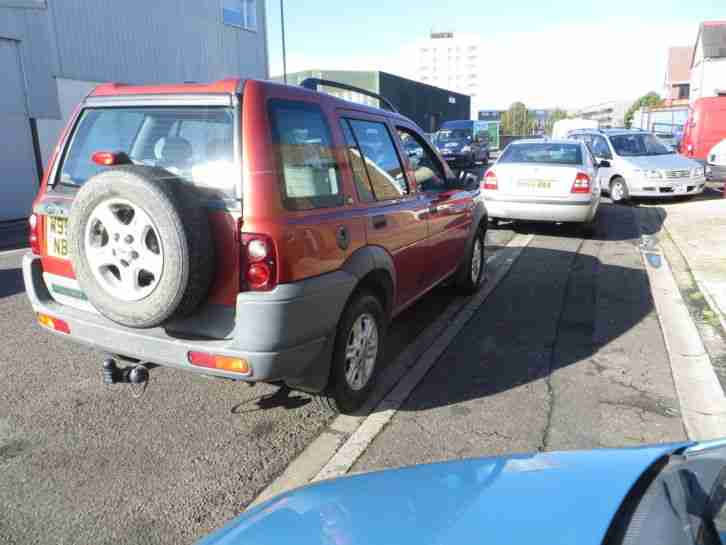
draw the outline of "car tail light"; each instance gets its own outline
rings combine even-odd
[[[485,175],[483,183],[482,188],[486,190],[498,190],[498,182],[496,174],[493,170],[488,170]]]
[[[265,235],[242,233],[242,243],[241,276],[240,283],[242,290],[263,291],[272,290],[277,284],[277,267],[275,247],[271,238]]]
[[[34,213],[29,216],[29,243],[32,253],[36,255],[40,255],[41,254],[39,233],[40,229],[40,217]]]
[[[572,186],[571,193],[590,193],[592,188],[591,185],[591,180],[590,176],[584,173],[580,172],[576,176],[575,180]]]
[[[49,316],[45,314],[39,313],[37,317],[38,322],[45,327],[66,334],[70,334],[70,327],[65,321]]]
[[[245,375],[252,375],[252,370],[248,361],[242,358],[218,355],[201,352],[192,351],[188,353],[188,361],[195,366],[213,369],[218,369],[237,373]]]

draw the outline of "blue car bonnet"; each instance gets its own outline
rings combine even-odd
[[[408,545],[466,545],[480,543],[488,545],[523,544],[600,545],[615,513],[631,487],[648,467],[658,459],[688,444],[673,444],[641,448],[543,453],[440,463],[359,475],[314,484],[281,495],[245,513],[199,543],[205,545]]]

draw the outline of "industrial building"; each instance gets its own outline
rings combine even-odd
[[[40,172],[49,159],[63,126],[77,104],[97,83],[111,81],[136,84],[151,84],[163,82],[208,81],[230,77],[266,78],[268,62],[264,0],[198,0],[183,2],[176,0],[0,0],[0,69],[5,81],[0,98],[0,217],[2,222],[26,217],[38,187]]]
[[[307,70],[286,75],[289,84],[298,85],[307,78],[315,78],[334,81],[351,85],[376,93],[385,97],[404,115],[416,122],[425,132],[434,133],[444,121],[457,120],[468,120],[470,115],[470,100],[469,96],[379,71],[343,71]],[[320,87],[321,90],[343,99],[378,107],[378,101],[362,94],[335,88]],[[283,76],[275,76],[274,80],[283,81]]]

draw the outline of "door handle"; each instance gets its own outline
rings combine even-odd
[[[378,215],[372,217],[372,224],[374,229],[379,229],[383,228],[387,226],[387,219],[385,215]]]

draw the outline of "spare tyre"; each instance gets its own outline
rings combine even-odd
[[[199,305],[207,294],[211,283],[214,258],[209,224],[205,208],[201,206],[194,187],[161,168],[141,166],[119,166],[102,172],[90,178],[81,188],[74,199],[69,218],[69,253],[79,285],[90,301],[100,313],[117,323],[134,328],[148,328],[157,326],[173,317],[187,315]]]

